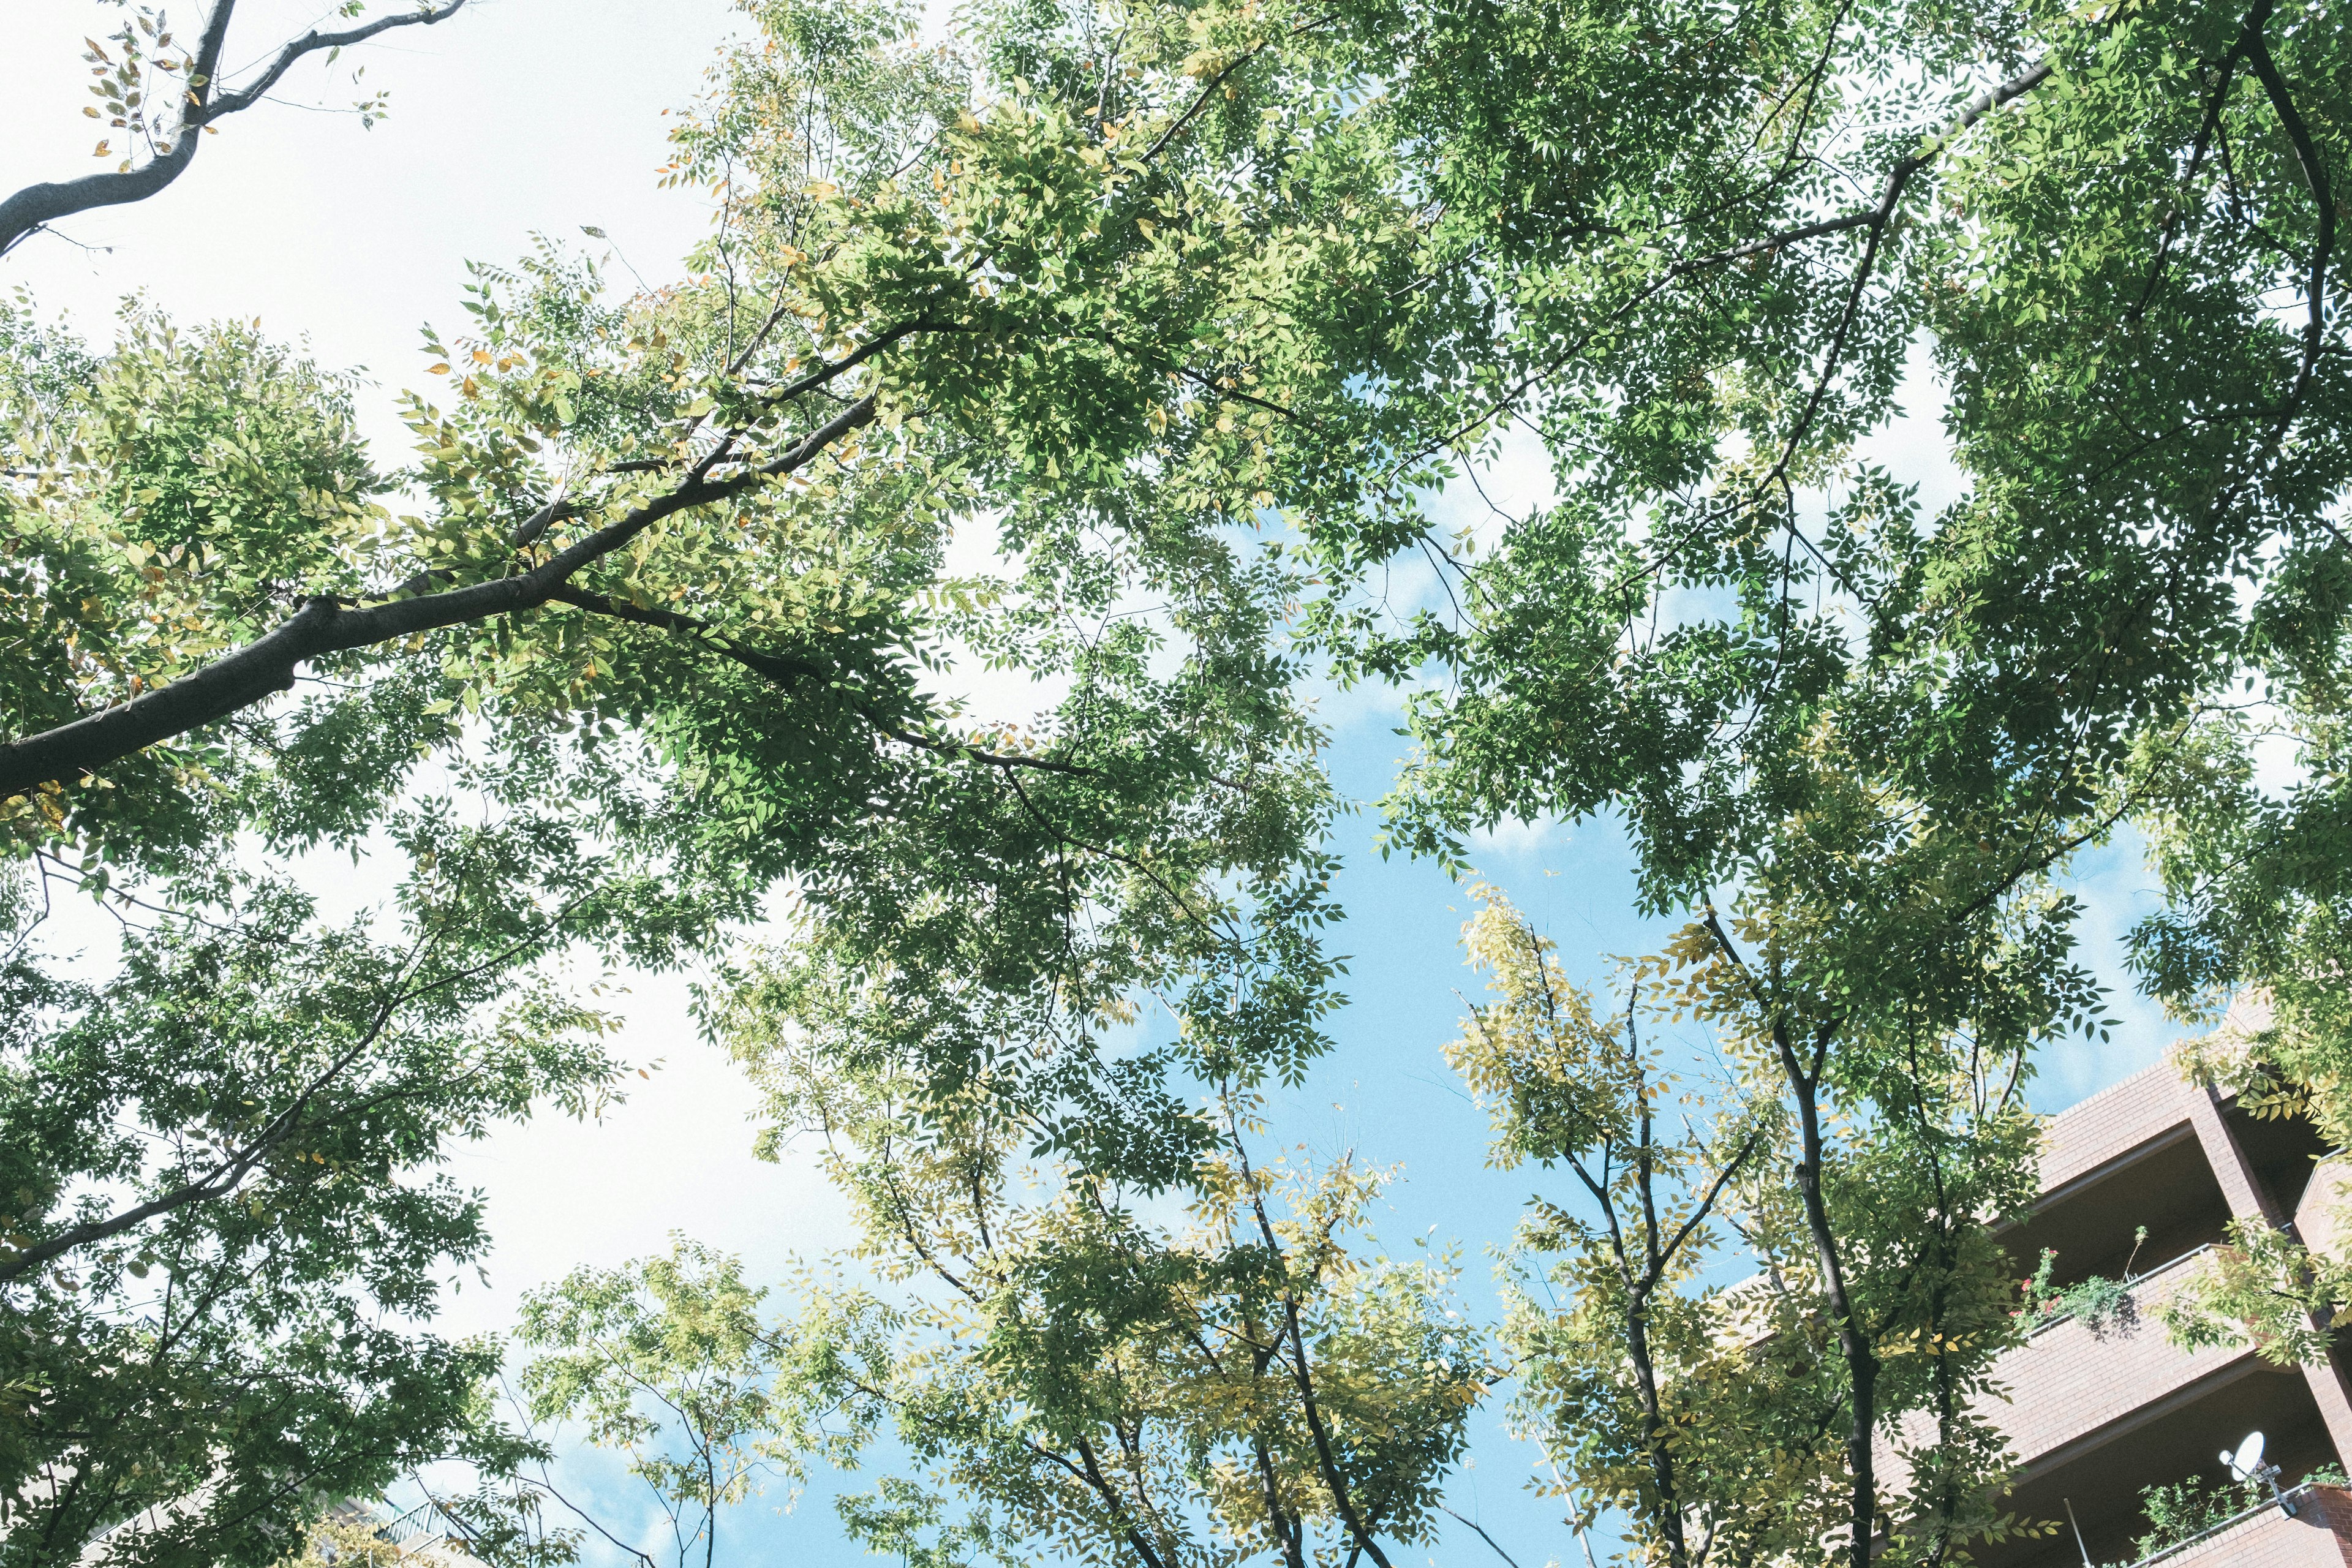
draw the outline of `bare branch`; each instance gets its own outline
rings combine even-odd
[[[1442,1502],[1438,1507],[1444,1512],[1475,1531],[1510,1568],[1518,1568],[1518,1564],[1494,1539],[1483,1527]]]
[[[385,16],[357,27],[330,34],[313,30],[284,47],[259,78],[246,87],[222,96],[191,120],[190,124],[203,125],[249,107],[262,98],[298,59],[321,49],[338,49],[363,42],[391,29],[411,26],[436,24],[461,8],[467,0],[447,0],[444,5],[425,6],[413,13]],[[235,0],[222,0],[225,11]]]
[[[467,0],[451,0],[331,34],[314,30],[285,45],[256,80],[234,91],[214,96],[222,52],[236,0],[215,0],[198,47],[191,58],[185,97],[174,140],[142,165],[68,180],[26,185],[0,204],[0,254],[5,254],[33,232],[58,219],[94,208],[134,203],[154,196],[178,178],[192,163],[204,131],[214,122],[257,103],[296,61],[310,53],[358,44],[393,28],[437,23],[460,9]]]

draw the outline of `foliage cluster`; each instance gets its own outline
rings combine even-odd
[[[874,1550],[937,1563],[1115,1552],[1154,1568],[1231,1563],[1269,1552],[1291,1565],[1387,1551],[1426,1535],[1469,1415],[1491,1377],[1480,1337],[1451,1302],[1453,1268],[1368,1255],[1361,1229],[1384,1177],[1352,1162],[1261,1163],[1253,1082],[1286,1063],[1283,1041],[1257,1050],[1234,990],[1282,991],[1286,976],[1181,966],[1091,994],[1077,983],[1097,967],[1073,964],[1058,994],[996,987],[1002,955],[962,974],[951,991],[915,968],[852,967],[856,951],[814,929],[752,958],[712,1000],[711,1024],[769,1097],[771,1153],[792,1133],[821,1139],[825,1170],[855,1204],[860,1244],[793,1282],[786,1313],[769,1318],[734,1261],[689,1244],[617,1271],[583,1270],[532,1299],[523,1335],[545,1351],[525,1375],[536,1415],[583,1421],[595,1440],[624,1447],[678,1522],[679,1544],[709,1553],[719,1511],[772,1472],[798,1480],[810,1458],[852,1467],[877,1433],[889,1432],[929,1478],[893,1477],[839,1505],[850,1534]],[[1117,1000],[1137,989],[1162,1002],[1180,1023],[1172,1042],[1097,1063],[1092,1041],[1133,1032]],[[947,1089],[934,1065],[959,1035],[990,1044]],[[1160,1087],[1171,1065],[1216,1088],[1204,1104],[1183,1104]]]
[[[2021,1336],[2008,1262],[1983,1217],[2014,1212],[2031,1197],[2037,1123],[1968,1050],[1931,1039],[1909,1042],[1911,1093],[1899,1116],[1842,1115],[1791,1084],[1738,998],[1706,1016],[1727,1045],[1715,1081],[1690,1086],[1643,1026],[1661,1024],[1708,981],[1654,960],[1636,969],[1651,984],[1611,1018],[1561,973],[1549,942],[1491,889],[1465,935],[1494,999],[1470,1015],[1454,1060],[1496,1118],[1496,1163],[1564,1168],[1580,1190],[1531,1204],[1506,1331],[1520,1363],[1519,1418],[1541,1445],[1561,1488],[1622,1514],[1666,1562],[1771,1561],[1814,1552],[1850,1520],[1855,1475],[1891,1462],[1895,1527],[1882,1550],[1928,1559],[2032,1526],[1997,1509],[2006,1453],[1984,1415],[1996,1356]],[[1856,1465],[1853,1381],[1859,1365],[1871,1415],[1858,1440],[1885,1446]],[[1698,965],[1725,963],[1715,946],[1692,946]]]
[[[2263,1489],[2257,1483],[2214,1482],[2193,1477],[2178,1484],[2145,1487],[2139,1495],[2149,1530],[2132,1542],[2135,1562],[2179,1544],[2262,1502]]]

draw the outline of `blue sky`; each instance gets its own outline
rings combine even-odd
[[[391,119],[370,132],[333,110],[357,96],[344,76],[298,70],[272,104],[227,123],[181,184],[154,202],[74,220],[67,240],[38,237],[0,263],[0,280],[102,340],[116,300],[141,292],[182,320],[257,316],[274,334],[306,338],[325,363],[370,367],[369,429],[398,441],[390,393],[416,377],[418,327],[456,318],[463,261],[513,257],[537,230],[563,237],[597,226],[646,277],[662,277],[703,223],[690,198],[656,191],[651,171],[665,158],[660,110],[687,101],[732,16],[718,0],[476,0],[460,17],[346,58],[393,93]],[[1433,866],[1376,857],[1374,809],[1404,748],[1391,703],[1354,693],[1331,701],[1337,784],[1367,809],[1340,823],[1338,894],[1350,916],[1333,942],[1352,959],[1333,1051],[1302,1089],[1275,1105],[1275,1141],[1404,1167],[1380,1229],[1393,1248],[1428,1232],[1462,1248],[1465,1296],[1475,1313],[1492,1310],[1488,1251],[1503,1243],[1540,1173],[1486,1169],[1484,1122],[1442,1061],[1472,978],[1457,947],[1467,900]],[[608,1264],[660,1248],[676,1230],[741,1254],[766,1277],[849,1239],[843,1208],[801,1157],[771,1166],[751,1159],[750,1093],[692,1033],[677,976],[634,979],[624,1053],[662,1068],[602,1124],[539,1121],[462,1152],[452,1168],[487,1191],[499,1243],[489,1280],[452,1300],[448,1325],[468,1331],[502,1327],[519,1292],[582,1260]],[[1630,860],[1606,823],[1511,829],[1478,841],[1472,858],[1548,933],[1578,979],[1605,980],[1607,954],[1638,952],[1659,933],[1633,915]],[[8,186],[92,169],[78,40],[115,23],[109,6],[58,0],[12,8],[0,64],[0,177]],[[1524,1567],[1580,1559],[1553,1507],[1524,1492],[1533,1454],[1501,1433],[1499,1408],[1485,1412],[1454,1506],[1486,1524]],[[2111,1046],[2071,1042],[2047,1054],[2032,1099],[2044,1110],[2063,1106],[2154,1060],[2176,1033],[2117,983],[2118,1031]],[[742,1555],[817,1565],[868,1561],[838,1536],[820,1485],[790,1517],[756,1504],[728,1527]],[[2135,848],[2127,843],[2084,858],[2086,956],[2115,983],[2119,934],[2152,900]],[[327,5],[248,0],[231,54],[247,58],[322,18]],[[626,1533],[650,1521],[612,1463],[588,1457],[562,1469]],[[1925,416],[1888,435],[1877,455],[1933,491],[1947,477]],[[1435,1560],[1477,1562],[1487,1550],[1457,1528]],[[322,862],[316,874],[362,896],[366,881]],[[1505,489],[1538,493],[1540,473],[1501,474]]]

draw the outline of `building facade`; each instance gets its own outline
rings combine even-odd
[[[2170,1343],[2158,1317],[2163,1300],[2192,1275],[2233,1218],[2292,1227],[2310,1245],[2332,1250],[2336,1211],[2352,1197],[2352,1162],[2326,1151],[2314,1127],[2299,1119],[2255,1119],[2213,1090],[2189,1084],[2168,1062],[2125,1080],[2053,1118],[2043,1147],[2039,1203],[2003,1239],[2021,1275],[2032,1272],[2045,1248],[2056,1254],[2052,1283],[2060,1288],[2095,1276],[2131,1281],[2126,1308],[2097,1324],[2069,1316],[2042,1324],[1997,1368],[2010,1401],[1993,1411],[2021,1465],[2008,1505],[2020,1518],[2057,1522],[2057,1535],[2003,1543],[1978,1554],[1985,1568],[2072,1568],[2137,1562],[2132,1542],[2147,1532],[2142,1488],[2222,1479],[2219,1453],[2260,1429],[2283,1486],[2296,1487],[2314,1472],[2342,1472],[2352,1453],[2352,1390],[2342,1363],[2291,1370],[2264,1362],[2251,1347],[2182,1351]],[[2296,1568],[2352,1563],[2352,1491],[2321,1485],[2300,1491],[2294,1518],[2272,1506],[2160,1554],[2163,1568]]]

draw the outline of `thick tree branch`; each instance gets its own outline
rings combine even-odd
[[[2205,109],[2181,184],[2183,195],[2169,206],[2160,233],[2157,254],[2139,298],[2126,314],[2126,319],[2137,325],[2144,317],[2168,267],[2183,216],[2193,198],[2196,182],[2221,127],[2221,116],[2237,67],[2246,49],[2242,39],[2221,59],[2216,87],[2207,95]]]
[[[221,55],[236,0],[215,0],[190,66],[183,108],[173,140],[139,167],[25,186],[0,204],[0,254],[5,254],[32,232],[54,221],[89,209],[139,202],[158,194],[179,177],[192,162],[205,127],[259,100],[298,59],[314,52],[358,44],[393,28],[436,23],[461,8],[467,0],[454,0],[333,33],[310,32],[285,46],[258,78],[244,88],[215,97]]]
[[[310,601],[274,631],[199,670],[100,712],[0,746],[0,800],[89,773],[150,746],[227,717],[292,686],[299,665],[317,658],[544,605],[582,569],[624,547],[656,523],[677,512],[738,496],[804,466],[876,416],[876,399],[869,394],[772,460],[718,480],[708,477],[730,450],[725,442],[698,463],[677,487],[583,537],[530,571],[495,580],[352,608],[324,596]]]
[[[2246,48],[2249,60],[2296,155],[2298,165],[2316,205],[2317,222],[2305,285],[2307,314],[2301,361],[2282,419],[2282,431],[2302,402],[2320,358],[2325,337],[2327,270],[2335,240],[2336,199],[2325,161],[2271,52],[2261,23],[2250,18]],[[2270,4],[2265,0],[2254,14],[2266,23]]]
[[[1087,1482],[1104,1501],[1130,1544],[1143,1560],[1147,1568],[1164,1568],[1166,1561],[1162,1554],[1152,1548],[1125,1501],[1103,1474],[1091,1446],[1081,1436],[1073,1440],[1084,1463],[1084,1476]]]
[[[1276,1537],[1283,1555],[1285,1568],[1306,1568],[1299,1531],[1283,1504],[1266,1442],[1263,1436],[1253,1436],[1252,1447],[1268,1514],[1269,1526]],[[1261,1353],[1257,1358],[1256,1372],[1263,1373],[1266,1357]]]
[[[1359,1512],[1351,1492],[1338,1466],[1329,1434],[1316,1394],[1297,1310],[1296,1296],[1286,1288],[1283,1301],[1293,1355],[1294,1380],[1300,1394],[1300,1407],[1316,1450],[1318,1468],[1357,1547],[1381,1568],[1392,1567]],[[1259,1217],[1264,1218],[1262,1200]]]

